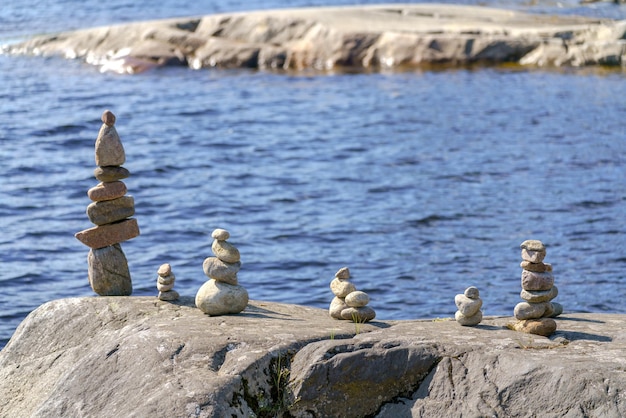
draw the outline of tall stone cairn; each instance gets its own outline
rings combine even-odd
[[[114,125],[116,120],[115,115],[106,109],[102,116],[103,123],[95,143],[95,160],[97,167],[94,171],[94,176],[101,182],[87,192],[88,196],[93,202],[86,209],[89,220],[97,226],[76,233],[74,237],[90,248],[88,256],[88,274],[91,287],[100,296],[129,296],[132,292],[132,282],[126,258],[122,250],[120,243],[138,236],[140,232],[136,219],[130,217],[135,213],[133,196],[126,195],[127,189],[121,180],[130,176],[129,170],[121,166],[125,163],[125,151]]]
[[[555,332],[557,328],[556,322],[552,319],[563,312],[563,308],[559,303],[551,302],[558,294],[558,290],[554,283],[554,278],[551,264],[542,262],[547,254],[544,244],[538,240],[526,240],[520,245],[522,261],[520,265],[522,269],[521,282],[522,289],[520,296],[524,301],[517,304],[514,310],[514,316],[518,321],[514,326],[515,330],[539,335],[548,336]]]

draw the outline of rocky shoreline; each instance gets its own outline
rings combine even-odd
[[[615,314],[564,314],[555,319],[559,329],[549,338],[510,330],[514,317],[486,317],[475,327],[461,326],[452,319],[355,322],[333,320],[327,310],[272,302],[253,301],[238,315],[209,316],[196,308],[193,297],[185,296],[171,303],[154,297],[120,297],[73,298],[50,301],[32,312],[18,328],[7,346],[0,353],[0,416],[84,416],[117,417],[121,416],[266,417],[284,416],[297,417],[334,416],[351,417],[496,416],[518,417],[539,416],[545,417],[626,416],[626,401],[622,393],[626,383],[626,331],[623,326],[626,316]]]
[[[131,74],[166,65],[183,65],[194,69],[209,68],[249,68],[284,71],[352,69],[357,70],[377,70],[425,66],[435,64],[452,65],[513,63],[532,66],[626,66],[626,21],[605,20],[580,17],[531,14],[485,7],[442,4],[390,4],[385,5],[274,10],[223,14],[132,23],[39,36],[22,43],[3,47],[3,53],[54,56],[78,59],[97,66],[103,71]]]

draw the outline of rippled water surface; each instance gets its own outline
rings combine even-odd
[[[118,117],[116,126],[125,147],[131,177],[124,181],[135,200],[141,236],[122,244],[130,265],[135,295],[155,295],[156,271],[161,263],[171,262],[180,294],[192,296],[205,281],[201,262],[211,254],[211,231],[218,227],[228,229],[243,258],[239,278],[253,299],[295,303],[326,308],[332,297],[328,284],[338,269],[348,265],[358,289],[368,292],[380,320],[453,316],[455,295],[471,284],[480,288],[486,315],[510,315],[519,298],[519,243],[530,238],[544,241],[560,292],[558,299],[567,311],[626,312],[624,283],[626,266],[624,217],[626,210],[626,84],[623,72],[600,70],[537,70],[514,68],[457,69],[364,74],[279,74],[250,71],[194,71],[182,68],[162,69],[134,76],[109,75],[76,61],[0,55],[0,284],[0,347],[4,346],[21,320],[40,304],[57,298],[94,295],[87,282],[87,249],[72,236],[91,225],[84,211],[90,202],[85,192],[95,185],[93,148],[103,109],[111,109]],[[134,2],[63,1],[2,6],[0,38],[3,42],[36,33],[84,26],[86,19],[95,24],[237,10],[324,4],[320,2],[227,3],[195,2],[183,11],[170,0],[159,10]],[[561,12],[621,16],[623,9],[606,4],[585,8],[573,5]],[[555,11],[559,5],[544,3],[536,11]]]

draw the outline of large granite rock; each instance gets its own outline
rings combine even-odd
[[[626,400],[622,391],[626,386],[626,315],[574,314],[560,316],[558,330],[550,339],[512,331],[506,325],[516,321],[511,317],[486,318],[475,328],[460,327],[451,320],[374,321],[363,325],[331,319],[326,310],[276,303],[252,301],[241,314],[212,317],[201,313],[190,296],[170,304],[151,297],[102,297],[62,299],[44,304],[26,317],[0,355],[0,417],[98,416],[203,417],[323,417],[330,416],[353,417],[494,416],[505,417],[613,417],[626,416]]]
[[[388,68],[440,63],[449,65],[510,62],[543,66],[626,65],[626,21],[604,20],[570,16],[537,15],[485,7],[442,4],[390,4],[386,5],[291,9],[223,14],[134,23],[39,36],[22,43],[6,47],[5,52],[64,56],[68,58],[80,58],[109,72],[136,73],[160,65],[187,65],[195,69],[211,67],[243,67],[267,69],[296,70],[306,69],[329,70],[337,67],[362,68]]]

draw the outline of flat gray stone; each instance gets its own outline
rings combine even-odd
[[[550,301],[555,298],[558,294],[558,289],[556,286],[552,286],[549,290],[540,291],[534,290],[524,290],[523,288],[520,294],[520,297],[527,302],[534,303],[545,302]]]
[[[133,197],[128,195],[111,200],[93,202],[87,206],[86,212],[89,219],[94,225],[104,225],[116,222],[131,217],[135,214],[134,199]]]
[[[157,284],[165,285],[169,285],[174,283],[175,281],[175,276],[174,274],[170,274],[166,276],[161,276],[160,274],[157,278]]]
[[[108,166],[104,167],[97,167],[94,171],[94,175],[96,179],[102,182],[112,182],[124,179],[130,177],[130,172],[126,168],[119,166]]]
[[[552,271],[552,265],[548,263],[539,262],[537,263],[533,263],[529,261],[522,261],[519,266],[526,270],[527,270],[535,272],[541,272]]]

